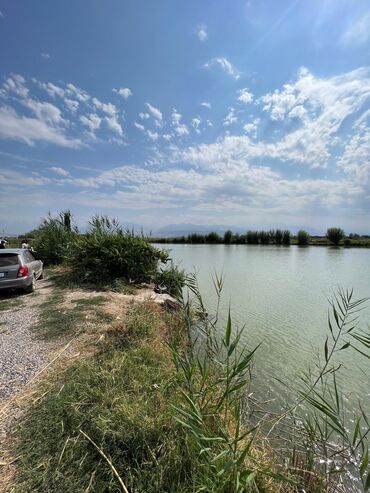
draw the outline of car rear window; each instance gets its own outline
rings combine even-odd
[[[7,253],[9,254],[0,254],[0,267],[5,267],[19,264],[19,259],[17,254],[11,254]]]

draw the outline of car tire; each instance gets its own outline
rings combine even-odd
[[[32,281],[30,285],[24,290],[28,293],[33,293],[36,289],[36,278],[34,274],[32,277]]]

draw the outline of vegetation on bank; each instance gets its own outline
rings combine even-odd
[[[366,247],[370,247],[370,235],[349,234],[347,237],[341,228],[328,228],[325,236],[310,235],[306,230],[299,230],[295,236],[288,230],[275,229],[263,231],[265,230],[250,230],[243,234],[235,233],[228,229],[222,236],[216,232],[211,232],[206,234],[198,233],[193,233],[186,236],[168,237],[164,238],[158,237],[150,237],[151,243],[177,243],[200,244],[237,244],[260,245],[283,245],[287,246],[291,245],[306,246],[310,245],[317,246],[325,246]]]
[[[116,219],[111,219],[106,216],[93,216],[89,222],[87,232],[82,235],[74,224],[71,212],[67,209],[54,217],[49,214],[41,223],[38,229],[32,231],[32,238],[31,246],[37,257],[41,259],[46,266],[63,264],[70,269],[69,273],[68,282],[92,287],[126,291],[128,287],[147,282],[153,282],[161,286],[161,290],[177,296],[185,280],[185,274],[172,263],[168,252],[154,247],[144,235],[135,235],[133,231],[124,230]]]

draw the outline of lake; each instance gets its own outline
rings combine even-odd
[[[225,280],[223,293],[222,314],[226,317],[230,301],[233,322],[246,326],[242,342],[251,347],[263,342],[256,355],[255,370],[256,388],[271,397],[290,398],[284,394],[287,388],[278,383],[276,377],[293,385],[301,371],[314,366],[319,347],[321,354],[327,331],[328,300],[339,286],[343,288],[354,288],[354,298],[370,297],[370,249],[318,247],[231,245],[205,245],[171,244],[156,246],[171,250],[171,256],[176,263],[187,272],[197,272],[199,286],[209,312],[215,308],[215,293],[212,282],[212,275],[223,273]],[[360,397],[368,402],[370,394],[370,381],[367,360],[352,350],[340,351],[340,361],[344,366],[341,379],[347,408]],[[370,322],[370,302],[361,315],[361,325],[364,329]]]

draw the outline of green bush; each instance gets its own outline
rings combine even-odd
[[[283,233],[282,239],[282,243],[285,245],[290,245],[291,238],[291,234],[289,230],[284,230]]]
[[[264,231],[259,231],[259,233],[258,234],[260,243],[263,245],[269,244],[270,240],[270,236],[268,232]]]
[[[246,240],[248,244],[258,244],[259,242],[259,233],[256,231],[248,231],[246,235]]]
[[[156,274],[159,263],[168,261],[168,253],[152,246],[147,239],[141,236],[135,236],[133,232],[123,231],[119,226],[118,222],[105,217],[94,217],[90,224],[90,228],[87,235],[76,237],[70,249],[68,259],[75,272],[80,278],[96,282],[104,282],[121,278],[129,282],[144,282],[152,280]]]
[[[156,283],[160,286],[164,288],[170,295],[176,298],[180,297],[182,293],[182,288],[184,287],[186,278],[184,270],[180,270],[176,265],[171,262],[171,265],[165,268],[161,268],[157,274],[155,278]]]
[[[309,244],[310,240],[310,236],[308,232],[304,230],[299,230],[297,234],[297,242],[299,246],[305,246]]]
[[[225,244],[230,244],[232,242],[233,238],[233,234],[231,230],[226,230],[224,234],[223,240]]]
[[[220,243],[222,242],[222,238],[220,237],[218,233],[214,232],[209,232],[205,237],[206,244],[207,243]]]
[[[281,229],[277,229],[275,232],[275,240],[276,244],[279,244],[279,246],[282,242],[283,237],[283,233]]]
[[[35,238],[32,243],[32,245],[38,257],[47,265],[51,265],[60,264],[68,255],[71,244],[77,236],[77,228],[72,226],[72,218],[71,213],[69,210],[62,212],[56,217],[52,217],[50,213],[42,222],[35,234]]]
[[[345,235],[343,229],[335,227],[331,227],[333,228],[328,228],[326,234],[327,239],[334,245],[338,245]]]

